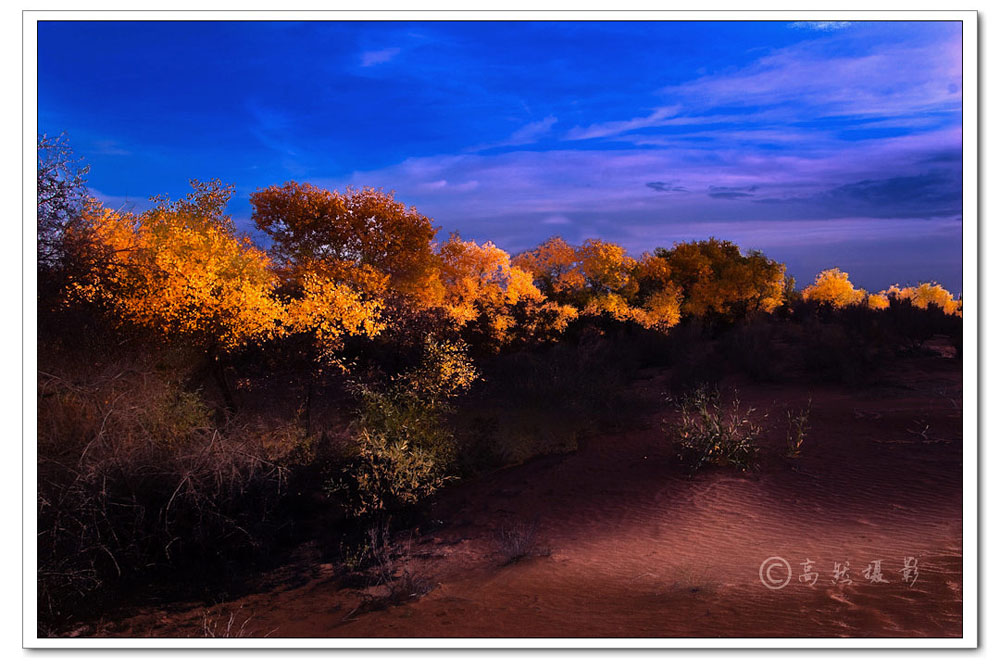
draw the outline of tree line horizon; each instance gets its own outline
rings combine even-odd
[[[206,182],[191,180],[192,193],[176,201],[157,195],[150,209],[139,214],[107,208],[84,188],[87,169],[76,165],[65,139],[39,138],[39,268],[59,283],[60,302],[93,304],[122,323],[219,352],[290,335],[308,335],[332,360],[350,337],[372,338],[430,316],[439,332],[477,340],[497,348],[520,341],[556,340],[573,321],[587,317],[608,319],[665,332],[687,317],[734,320],[808,301],[840,308],[857,305],[884,310],[895,299],[961,316],[961,301],[934,281],[871,293],[855,286],[837,266],[823,271],[800,292],[783,264],[756,250],[743,251],[733,242],[716,239],[686,241],[633,257],[619,244],[593,237],[576,246],[557,236],[514,256],[490,242],[476,243],[453,232],[445,242],[434,241],[440,229],[416,209],[396,200],[394,193],[370,187],[329,190],[293,181],[257,189],[250,196],[253,225],[271,242],[266,250],[238,231],[226,210],[236,188],[217,179]]]

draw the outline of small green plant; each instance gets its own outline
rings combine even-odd
[[[811,397],[806,408],[796,412],[790,409],[787,411],[788,425],[786,436],[787,450],[786,455],[789,457],[799,457],[801,454],[801,449],[809,429],[808,423],[811,409]]]
[[[380,515],[414,504],[436,491],[452,478],[456,456],[456,438],[445,418],[454,411],[452,400],[466,391],[478,377],[464,345],[427,338],[423,360],[415,369],[393,378],[386,388],[359,384],[354,388],[360,404],[353,441],[354,455],[341,478],[329,481],[325,487],[328,494],[340,497],[347,512],[355,517]]]
[[[755,408],[743,409],[738,397],[734,395],[730,403],[724,404],[717,390],[710,390],[702,387],[676,401],[681,413],[679,423],[665,423],[665,430],[677,440],[679,460],[693,473],[707,465],[728,466],[745,472],[756,467],[759,450],[757,440],[762,430],[760,423],[755,421]]]

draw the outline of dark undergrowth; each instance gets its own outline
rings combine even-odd
[[[38,399],[39,632],[57,636],[70,627],[137,606],[181,600],[226,601],[249,591],[261,573],[286,562],[296,546],[312,542],[365,594],[364,610],[406,602],[425,593],[426,585],[407,559],[405,546],[390,538],[422,523],[426,499],[460,479],[470,480],[544,454],[575,451],[587,434],[651,427],[661,398],[639,387],[655,378],[671,396],[685,397],[728,379],[736,384],[801,382],[871,388],[896,359],[933,354],[925,346],[932,337],[952,343],[955,355],[961,356],[961,318],[896,302],[888,310],[828,309],[805,304],[731,323],[686,319],[665,334],[623,324],[581,320],[558,342],[487,352],[429,336],[400,347],[369,342],[357,345],[355,376],[293,363],[303,355],[292,341],[267,350],[245,351],[216,368],[192,350],[154,346],[133,333],[110,329],[85,314],[61,313],[58,322],[40,320]],[[756,465],[753,418],[741,407],[734,425],[711,422],[723,407],[713,398],[685,404],[688,454],[697,466],[726,461],[746,470]],[[498,550],[509,563],[536,551],[533,528],[520,527],[498,537]],[[723,431],[732,447],[722,453],[709,444]],[[229,407],[220,386],[228,386],[237,407]]]

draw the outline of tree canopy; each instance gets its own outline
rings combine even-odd
[[[346,283],[361,291],[379,292],[384,288],[426,302],[433,299],[435,267],[432,241],[437,231],[429,219],[394,199],[394,194],[371,188],[348,188],[343,192],[326,190],[312,185],[289,182],[281,186],[272,186],[255,191],[250,198],[253,209],[252,217],[256,227],[269,235],[272,241],[269,251],[281,272],[295,280],[311,273]]]
[[[284,306],[272,296],[276,282],[267,254],[254,246],[248,238],[236,236],[225,210],[232,190],[218,182],[194,183],[194,193],[174,203],[160,197],[155,208],[138,215],[114,211],[93,202],[86,208],[80,228],[75,234],[89,242],[81,248],[94,249],[89,275],[74,283],[75,294],[98,300],[129,322],[152,331],[165,338],[187,340],[207,349],[231,349],[274,336],[285,315]]]
[[[732,242],[710,238],[709,240],[679,243],[668,249],[657,249],[655,255],[665,260],[671,280],[683,290],[682,313],[700,317],[712,314],[733,318],[754,311],[771,312],[784,302],[786,281],[784,264],[771,260],[759,251],[751,251],[745,254]]]
[[[803,289],[802,296],[804,300],[823,303],[838,307],[843,307],[862,303],[866,300],[867,294],[863,289],[856,289],[849,279],[849,275],[838,268],[830,268],[819,273],[812,284]]]

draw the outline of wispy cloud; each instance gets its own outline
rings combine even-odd
[[[532,143],[547,134],[558,120],[555,116],[549,116],[544,119],[526,125],[514,132],[505,144],[513,146],[528,144]]]
[[[584,127],[575,127],[566,134],[566,140],[583,140],[616,136],[634,130],[664,125],[666,120],[677,115],[681,108],[675,105],[657,108],[648,115],[622,121],[613,121],[597,123]]]
[[[957,30],[933,40],[891,43],[874,48],[846,35],[826,35],[772,51],[743,67],[710,74],[659,89],[657,95],[672,104],[657,107],[651,113],[623,120],[609,120],[571,129],[564,137],[568,140],[618,139],[644,146],[675,146],[678,141],[703,141],[706,149],[740,143],[795,145],[806,151],[846,130],[873,131],[877,128],[930,129],[960,122],[961,101],[961,35]],[[810,22],[813,29],[829,32],[833,29],[818,27],[829,22]]]
[[[117,140],[109,139],[99,140],[94,143],[94,148],[93,152],[96,154],[112,156],[127,156],[132,155],[132,151],[122,146]]]
[[[953,170],[936,170],[919,174],[869,179],[843,184],[805,197],[771,198],[754,200],[762,204],[780,205],[785,208],[793,208],[798,212],[821,211],[830,217],[848,217],[856,215],[866,215],[881,218],[948,218],[962,213],[962,195],[961,172]]]
[[[553,126],[558,122],[558,118],[554,116],[548,116],[544,119],[526,124],[515,131],[506,139],[496,142],[481,144],[470,148],[469,151],[478,151],[506,147],[522,146],[535,143],[550,133]]]
[[[361,67],[370,67],[389,62],[401,53],[401,49],[397,47],[391,47],[378,50],[366,51],[362,52],[360,59]]]
[[[742,187],[710,186],[707,193],[710,198],[719,199],[734,199],[751,198],[758,189],[758,186]]]
[[[646,227],[648,231],[683,224],[789,220],[826,222],[848,217],[889,220],[905,218],[928,220],[952,215],[961,210],[960,129],[911,136],[863,140],[835,145],[818,154],[765,153],[742,147],[708,152],[694,146],[663,150],[555,150],[433,156],[409,159],[394,165],[326,180],[324,185],[363,184],[395,189],[399,198],[414,205],[447,229],[461,229],[514,248],[539,242],[538,225],[559,215],[574,221],[569,234],[600,234],[617,239],[619,226]]]
[[[846,21],[801,21],[790,24],[792,29],[803,29],[829,32],[841,30],[850,26],[852,22]]]
[[[745,120],[758,115],[771,120],[814,120],[825,117],[878,117],[903,116],[933,112],[959,112],[961,107],[961,35],[957,31],[950,39],[936,43],[903,44],[851,53],[843,44],[839,50],[825,40],[813,40],[775,51],[738,71],[706,76],[683,84],[663,88],[662,96],[683,102],[683,117],[720,108],[741,108],[746,110]]]

